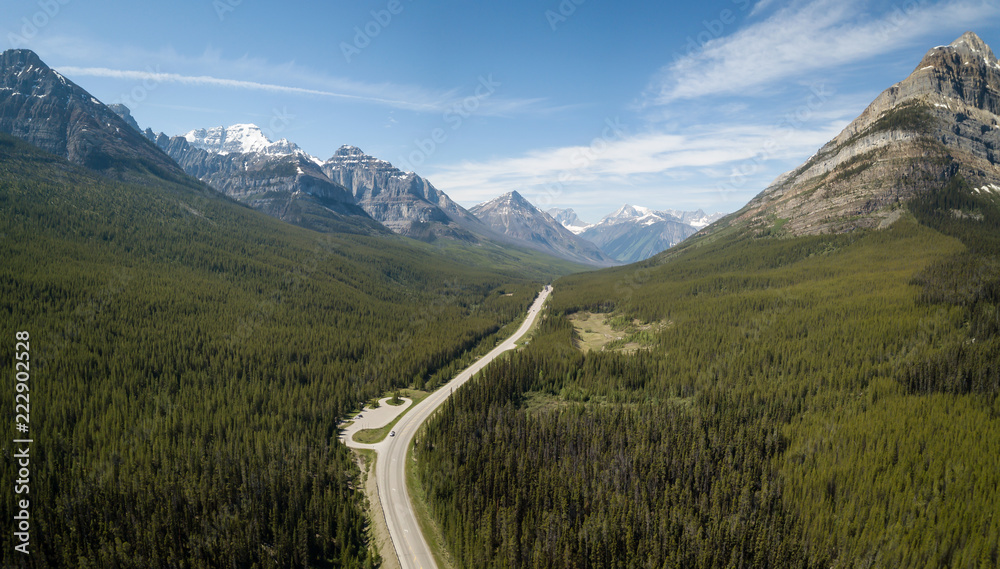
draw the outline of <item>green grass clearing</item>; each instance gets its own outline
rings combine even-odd
[[[654,334],[670,326],[670,322],[665,321],[650,323],[643,323],[637,319],[629,321],[618,318],[612,320],[605,314],[590,312],[578,312],[567,317],[573,325],[578,338],[576,345],[582,352],[613,350],[629,353],[652,344],[654,340]]]

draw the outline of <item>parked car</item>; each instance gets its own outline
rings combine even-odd
[[[395,432],[394,430],[390,432],[390,437],[394,437],[395,436]]]

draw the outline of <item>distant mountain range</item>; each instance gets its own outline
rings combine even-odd
[[[625,204],[622,208],[604,217],[596,224],[585,224],[572,209],[551,209],[548,213],[565,227],[582,238],[595,244],[604,252],[619,262],[628,263],[641,261],[672,247],[722,217],[721,213],[710,215],[701,210],[685,212],[676,210],[657,211],[644,207]]]
[[[537,249],[561,258],[574,260],[591,259],[602,265],[609,266],[617,264],[615,259],[608,255],[593,243],[579,237],[561,225],[556,219],[532,205],[517,192],[513,191],[488,202],[473,207],[470,211],[494,230],[515,241],[534,243]]]
[[[255,124],[196,130],[170,139],[162,134],[152,138],[188,172],[230,196],[287,221],[323,230],[322,224],[302,216],[303,202],[314,202],[338,214],[352,215],[346,205],[355,204],[368,216],[395,233],[427,241],[444,238],[473,242],[488,239],[527,247],[571,261],[600,266],[642,260],[679,242],[714,218],[699,212],[655,212],[662,222],[653,227],[639,214],[632,220],[620,212],[593,226],[585,226],[586,234],[566,226],[534,207],[515,191],[467,210],[415,173],[401,171],[388,162],[369,155],[357,147],[344,145],[326,162],[310,156],[288,140],[270,141]],[[127,109],[118,109],[128,121]],[[691,223],[680,221],[681,215]]]
[[[583,224],[569,210],[570,219],[556,219],[534,207],[514,191],[468,211],[416,173],[405,172],[352,146],[342,146],[327,161],[315,158],[287,139],[271,141],[257,125],[245,124],[199,129],[175,137],[142,128],[124,105],[107,106],[45,64],[30,50],[9,50],[0,55],[0,131],[11,133],[45,150],[112,177],[132,179],[146,175],[189,183],[190,175],[235,200],[283,220],[318,231],[375,234],[391,232],[425,241],[446,239],[475,244],[486,241],[527,248],[585,265],[604,266],[640,260],[678,243],[710,219],[701,212],[654,212],[640,208],[624,208],[594,225]]]
[[[402,235],[426,241],[433,241],[442,238],[474,243],[487,240],[524,247],[587,265],[608,266],[617,263],[591,244],[574,236],[559,235],[551,227],[533,235],[529,232],[512,232],[463,208],[425,179],[411,172],[403,172],[388,162],[366,154],[359,148],[347,145],[341,147],[326,161],[310,156],[293,143],[283,139],[272,143],[257,125],[247,124],[195,130],[180,136],[153,135],[148,129],[145,134],[189,173],[233,198],[287,221],[319,230],[343,230],[348,219],[359,216],[375,221],[381,227]],[[525,224],[537,224],[539,212],[528,204],[522,210]],[[131,118],[125,107],[116,107],[126,121]],[[361,223],[353,218],[355,227]]]

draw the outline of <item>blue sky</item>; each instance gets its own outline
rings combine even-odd
[[[419,173],[467,207],[514,189],[542,208],[571,206],[590,223],[626,203],[649,207],[733,212],[781,173],[801,163],[857,116],[879,92],[909,75],[929,48],[950,42],[969,29],[1000,50],[1000,0],[718,0],[690,3],[589,0],[513,0],[490,2],[411,0],[334,1],[193,0],[157,1],[5,0],[0,30],[5,47],[27,47],[104,102],[127,103],[140,125],[175,136],[196,128],[243,123],[258,123],[272,139],[287,138],[323,160],[345,143]]]

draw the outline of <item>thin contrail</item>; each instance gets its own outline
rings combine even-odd
[[[58,68],[59,73],[69,76],[86,76],[133,80],[152,81],[163,83],[178,83],[192,85],[206,85],[242,89],[339,98],[380,104],[407,109],[429,111],[440,111],[441,107],[436,105],[357,95],[320,90],[250,81],[229,79],[207,76],[190,76],[173,73],[150,71],[121,70],[97,67],[76,67],[68,66]]]

